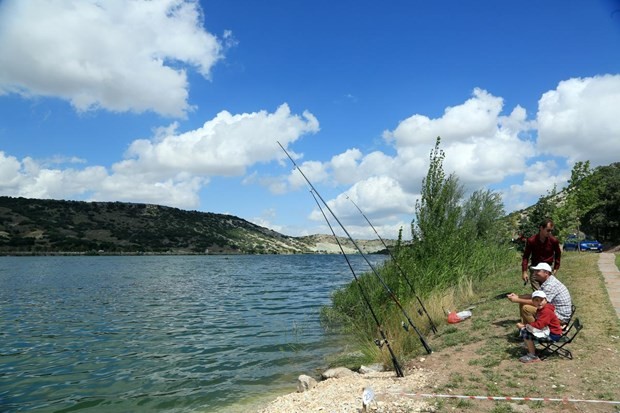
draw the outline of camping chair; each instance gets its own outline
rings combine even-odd
[[[573,317],[576,311],[576,307],[575,304],[572,304],[571,308],[571,312],[569,317],[567,321],[563,324],[562,325],[563,332],[566,332],[568,329],[571,323]]]
[[[571,351],[564,347],[572,342],[583,327],[579,319],[580,318],[575,318],[574,322],[572,322],[557,342],[549,341],[539,342],[543,347],[540,352],[540,358],[545,359],[554,354],[573,360],[573,357]]]

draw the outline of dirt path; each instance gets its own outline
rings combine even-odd
[[[620,272],[615,263],[615,254],[606,252],[600,254],[598,262],[599,268],[604,278],[606,287],[612,304],[618,317],[620,318]]]

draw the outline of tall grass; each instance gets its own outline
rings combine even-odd
[[[374,273],[367,273],[359,277],[359,282],[366,293],[371,307],[375,313],[396,354],[401,358],[422,352],[419,337],[412,331],[404,331],[402,324],[407,324],[407,315],[423,334],[429,334],[430,328],[427,313],[436,325],[445,320],[445,311],[458,310],[460,303],[469,301],[474,294],[474,286],[496,272],[513,264],[516,268],[515,251],[504,244],[478,242],[470,243],[471,249],[461,249],[459,254],[452,254],[448,260],[441,256],[431,256],[416,259],[416,255],[412,254],[405,259],[403,254],[396,258],[398,265],[406,274],[414,288],[415,292],[407,284],[394,261],[390,260],[376,271],[396,297],[405,311],[405,315]],[[362,351],[371,358],[389,364],[389,354],[373,344],[375,339],[380,337],[377,325],[359,290],[356,281],[334,292],[331,307],[324,307],[322,313],[324,321],[338,325],[347,333],[355,337],[358,343],[362,343]],[[419,304],[418,297],[424,308]]]
[[[428,333],[430,326],[426,313],[436,322],[445,318],[444,310],[453,310],[458,302],[473,294],[473,285],[499,270],[508,267],[515,259],[515,253],[507,242],[508,238],[502,228],[503,209],[500,196],[489,191],[479,191],[472,194],[467,200],[463,199],[464,190],[454,175],[445,177],[442,166],[444,153],[439,149],[439,137],[435,148],[431,153],[429,173],[423,182],[421,201],[416,205],[416,215],[412,229],[413,243],[409,246],[398,245],[394,252],[393,258],[375,271],[363,275],[356,281],[336,291],[332,297],[332,306],[322,309],[323,320],[333,325],[337,324],[346,332],[356,337],[362,345],[362,351],[369,357],[389,362],[387,353],[372,344],[379,335],[377,323],[372,316],[369,306],[374,311],[395,352],[401,357],[419,352],[421,348],[419,337],[412,331],[407,332],[402,327],[409,317],[421,332]],[[360,291],[360,286],[369,302],[367,303]]]

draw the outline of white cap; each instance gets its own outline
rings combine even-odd
[[[532,299],[538,297],[538,298],[542,298],[547,299],[547,297],[544,291],[541,290],[537,290],[533,292],[531,296]]]
[[[543,262],[541,263],[540,263],[535,266],[533,266],[529,267],[533,270],[545,270],[551,273],[552,271],[552,270],[549,264]]]

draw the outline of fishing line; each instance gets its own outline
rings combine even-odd
[[[382,342],[377,340],[374,342],[380,347],[386,345],[390,353],[393,365],[397,375],[397,377],[404,377],[402,370],[392,349],[379,321],[361,284],[338,238],[335,233],[335,232],[313,191],[310,191],[315,201],[334,237],[351,271],[365,303],[369,310],[376,324],[382,338]]]
[[[415,298],[416,298],[424,313],[427,317],[429,321],[431,329],[433,333],[437,333],[437,329],[435,325],[421,300],[416,293],[414,288],[406,274],[384,241],[368,218],[354,201],[350,197],[345,195],[347,199],[349,199],[361,214],[366,220],[377,236],[382,243],[385,248],[388,252],[392,260],[404,278],[406,282],[410,288]]]
[[[406,318],[409,325],[414,329],[427,353],[431,354],[432,350],[426,341],[423,335],[411,319],[401,304],[396,296],[378,273],[374,266],[370,262],[364,253],[326,202],[310,181],[282,145],[277,141],[278,144],[290,160],[295,167],[328,210],[339,225],[367,263],[388,294]],[[402,322],[403,328],[408,329],[404,322]]]
[[[478,396],[437,394],[417,393],[396,392],[380,393],[382,394],[388,394],[399,395],[405,397],[437,398],[453,398],[457,399],[480,400],[503,401],[535,401],[573,403],[588,403],[605,404],[620,405],[620,401],[596,400],[564,398],[536,397],[525,397],[503,396]]]

